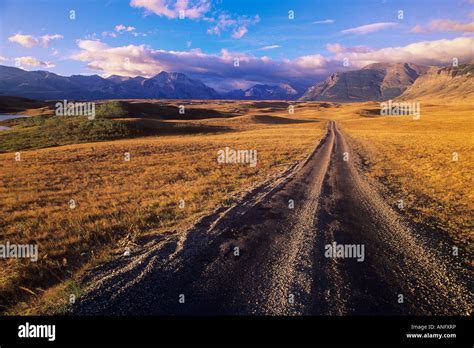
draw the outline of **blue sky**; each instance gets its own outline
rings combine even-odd
[[[345,0],[335,1],[297,0],[75,0],[0,0],[0,64],[18,66],[28,70],[46,69],[62,75],[81,74],[113,74],[150,76],[163,70],[184,72],[220,89],[244,87],[255,82],[280,83],[322,78],[335,70],[359,68],[374,61],[398,61],[409,60],[414,63],[444,65],[457,56],[460,61],[473,59],[473,31],[474,4],[472,0],[420,0],[416,1],[370,0],[363,1]],[[239,59],[239,68],[233,65],[235,58]],[[342,63],[345,57],[349,61],[348,67]],[[293,11],[294,19],[289,18],[289,11]],[[180,9],[184,15],[184,19],[179,18]],[[69,17],[74,10],[75,20]],[[404,18],[398,18],[401,9]]]

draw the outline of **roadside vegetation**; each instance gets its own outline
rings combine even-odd
[[[8,152],[57,146],[71,144],[102,141],[131,137],[145,134],[144,130],[130,123],[107,119],[102,119],[90,120],[86,117],[82,116],[52,116],[48,117],[40,116],[35,117],[14,119],[9,121],[8,125],[14,127],[10,130],[0,132],[0,152]]]

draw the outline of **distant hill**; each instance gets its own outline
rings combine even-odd
[[[223,94],[223,99],[250,100],[295,100],[302,94],[294,88],[288,84],[271,85],[261,84],[257,84],[245,90],[236,90]]]
[[[408,63],[375,63],[367,66],[359,70],[335,73],[325,80],[309,88],[299,100],[304,101],[322,101],[353,102],[375,100],[386,100],[394,98],[400,95],[422,74],[429,70],[429,67]]]
[[[112,76],[106,79],[96,75],[74,75],[66,77],[45,71],[26,71],[15,67],[0,66],[0,95],[18,96],[41,100],[76,99],[84,100],[101,99],[136,98],[185,99],[219,99],[219,95],[215,90],[196,80],[190,78],[183,74],[162,72],[155,76],[150,78],[137,77],[133,78],[117,76]]]
[[[451,66],[440,68],[431,67],[426,74],[420,76],[398,99],[402,100],[415,99],[438,98],[441,100],[454,99],[458,100],[474,98],[474,62],[460,65],[456,67]]]

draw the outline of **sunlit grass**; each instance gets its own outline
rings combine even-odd
[[[249,122],[233,127],[234,131],[220,134],[152,137],[73,145],[21,152],[21,161],[15,161],[15,153],[0,154],[0,199],[2,203],[0,223],[2,239],[15,243],[38,243],[40,258],[36,264],[23,260],[2,260],[2,271],[0,275],[0,297],[10,313],[24,314],[50,311],[50,302],[65,303],[68,299],[62,281],[77,278],[77,272],[92,264],[102,261],[113,255],[123,252],[124,241],[131,243],[138,242],[141,237],[169,231],[180,231],[189,226],[199,217],[212,211],[223,204],[229,205],[236,194],[248,190],[268,177],[284,170],[288,165],[306,157],[316,145],[325,132],[325,122],[285,124],[257,124]],[[245,164],[218,164],[217,151],[227,146],[234,149],[252,149],[258,151],[258,163],[255,168]],[[232,120],[222,119],[218,124],[233,126]],[[20,285],[33,291],[36,295],[19,290]],[[180,199],[185,201],[184,210],[179,207]],[[125,153],[130,153],[130,161],[125,161]],[[76,208],[69,207],[72,199]]]
[[[394,192],[393,198],[403,200],[407,212],[414,220],[448,231],[459,244],[466,245],[473,235],[472,222],[474,203],[473,179],[474,165],[474,123],[471,103],[452,103],[443,105],[437,101],[422,101],[421,106],[421,116],[418,121],[409,116],[398,116],[369,118],[359,116],[361,109],[377,108],[378,104],[370,103],[363,105],[348,105],[337,117],[342,128],[352,139],[357,148],[364,156],[368,165],[368,174],[379,179]]]

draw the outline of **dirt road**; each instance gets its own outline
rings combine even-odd
[[[72,314],[102,314],[125,315],[170,314],[205,315],[216,314],[297,315],[400,314],[466,314],[471,312],[472,294],[469,288],[469,273],[448,253],[438,249],[430,236],[422,236],[382,198],[375,186],[358,171],[357,158],[332,120],[326,136],[307,160],[289,169],[280,177],[264,184],[247,195],[242,201],[226,211],[218,211],[202,220],[184,235],[166,235],[142,248],[94,270],[86,280],[88,285],[84,294],[72,309]],[[327,246],[333,244],[356,247],[364,254],[326,254]]]

